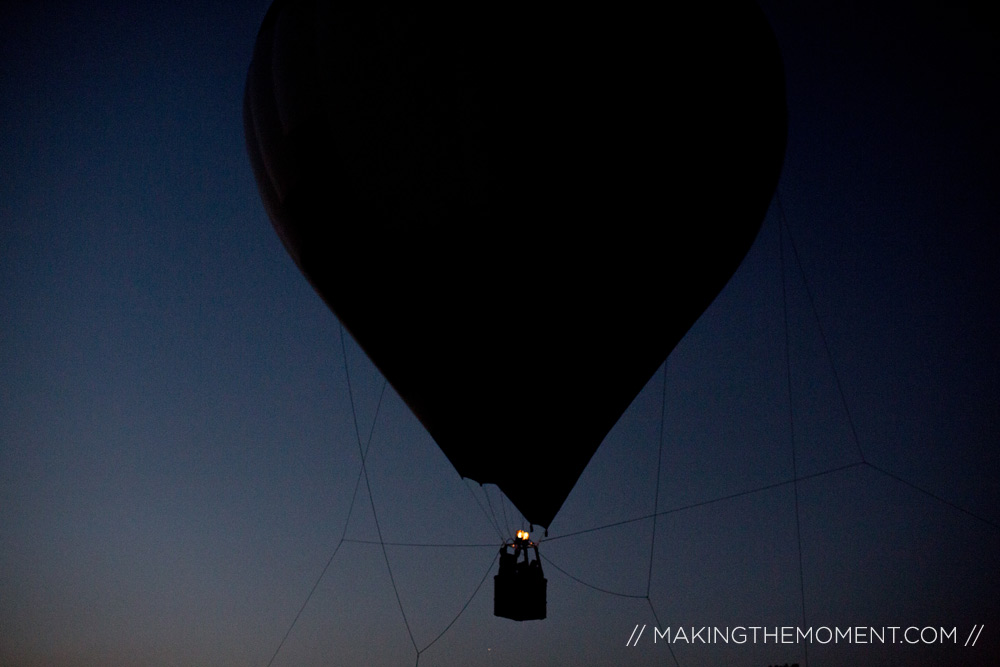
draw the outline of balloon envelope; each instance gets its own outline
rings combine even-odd
[[[759,10],[744,2],[676,12],[619,10],[500,12],[479,7],[364,9],[318,0],[277,0],[264,19],[247,79],[244,114],[247,145],[263,200],[278,234],[303,273],[434,438],[462,477],[498,485],[529,522],[548,527],[596,449],[617,419],[734,272],[757,234],[777,180],[784,152],[786,120],[781,62],[772,34]]]

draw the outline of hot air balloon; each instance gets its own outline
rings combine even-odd
[[[497,485],[530,523],[549,526],[584,468],[618,418],[735,271],[757,234],[777,181],[784,153],[786,122],[782,68],[775,40],[759,8],[740,1],[704,9],[669,10],[534,8],[515,11],[477,4],[448,9],[416,5],[387,9],[318,0],[276,0],[260,29],[245,89],[244,116],[247,145],[264,204],[284,245],[308,280],[416,415],[463,478]]]

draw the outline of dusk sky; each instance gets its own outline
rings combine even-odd
[[[495,488],[464,481],[379,373],[298,271],[269,224],[247,159],[242,122],[243,84],[267,1],[16,3],[0,12],[0,664],[11,667],[325,665],[583,665],[994,665],[1000,652],[1000,186],[1000,36],[996,19],[957,3],[763,2],[786,61],[789,143],[778,191],[755,243],[737,273],[622,417],[591,461],[541,543],[548,586],[548,619],[520,623],[492,616],[496,547],[523,521]],[[957,632],[941,644],[652,643],[652,628],[909,627]],[[699,201],[664,202],[663,225],[697,217]],[[359,449],[371,435],[365,484]],[[637,646],[626,645],[636,626],[648,626]]]

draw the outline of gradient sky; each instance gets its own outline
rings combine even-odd
[[[267,665],[338,543],[340,548],[273,665],[373,664],[419,665],[771,665],[806,661],[802,645],[652,645],[625,646],[634,626],[956,626],[959,646],[811,645],[809,664],[992,665],[1000,650],[1000,344],[1000,101],[996,21],[956,4],[930,9],[865,2],[765,2],[787,67],[790,131],[779,198],[815,304],[815,315],[785,238],[792,418],[786,374],[778,209],[773,203],[757,242],[730,284],[671,355],[664,374],[656,375],[605,440],[550,529],[550,538],[790,481],[793,427],[799,477],[866,462],[798,483],[799,552],[793,484],[659,516],[646,520],[545,543],[549,619],[521,624],[493,617],[489,577],[453,626],[435,643],[490,569],[499,537],[482,504],[515,530],[521,521],[493,489],[464,482],[390,387],[377,410],[383,380],[353,341],[341,345],[339,325],[289,259],[265,216],[245,153],[241,112],[243,83],[265,2],[19,2],[0,13],[0,664],[15,666]],[[372,500],[363,481],[347,522],[361,463],[343,352],[363,440],[372,431],[369,470]],[[404,625],[378,540],[372,504],[385,541],[482,546],[385,548],[408,626]],[[664,217],[697,216],[698,202],[665,202]],[[661,404],[665,406],[659,498],[655,506]],[[570,579],[555,566],[594,586],[637,597],[608,596]],[[960,645],[977,624],[986,625],[974,648]]]

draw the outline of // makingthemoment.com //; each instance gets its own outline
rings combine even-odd
[[[645,624],[636,624],[625,646],[637,646],[641,640],[652,643],[689,644],[835,644],[843,643],[862,644],[945,644],[974,646],[984,626],[975,624],[968,634],[960,633],[957,627],[913,626],[845,626],[812,626],[805,628],[794,626],[734,626],[728,627],[706,626],[682,626],[650,629]]]

